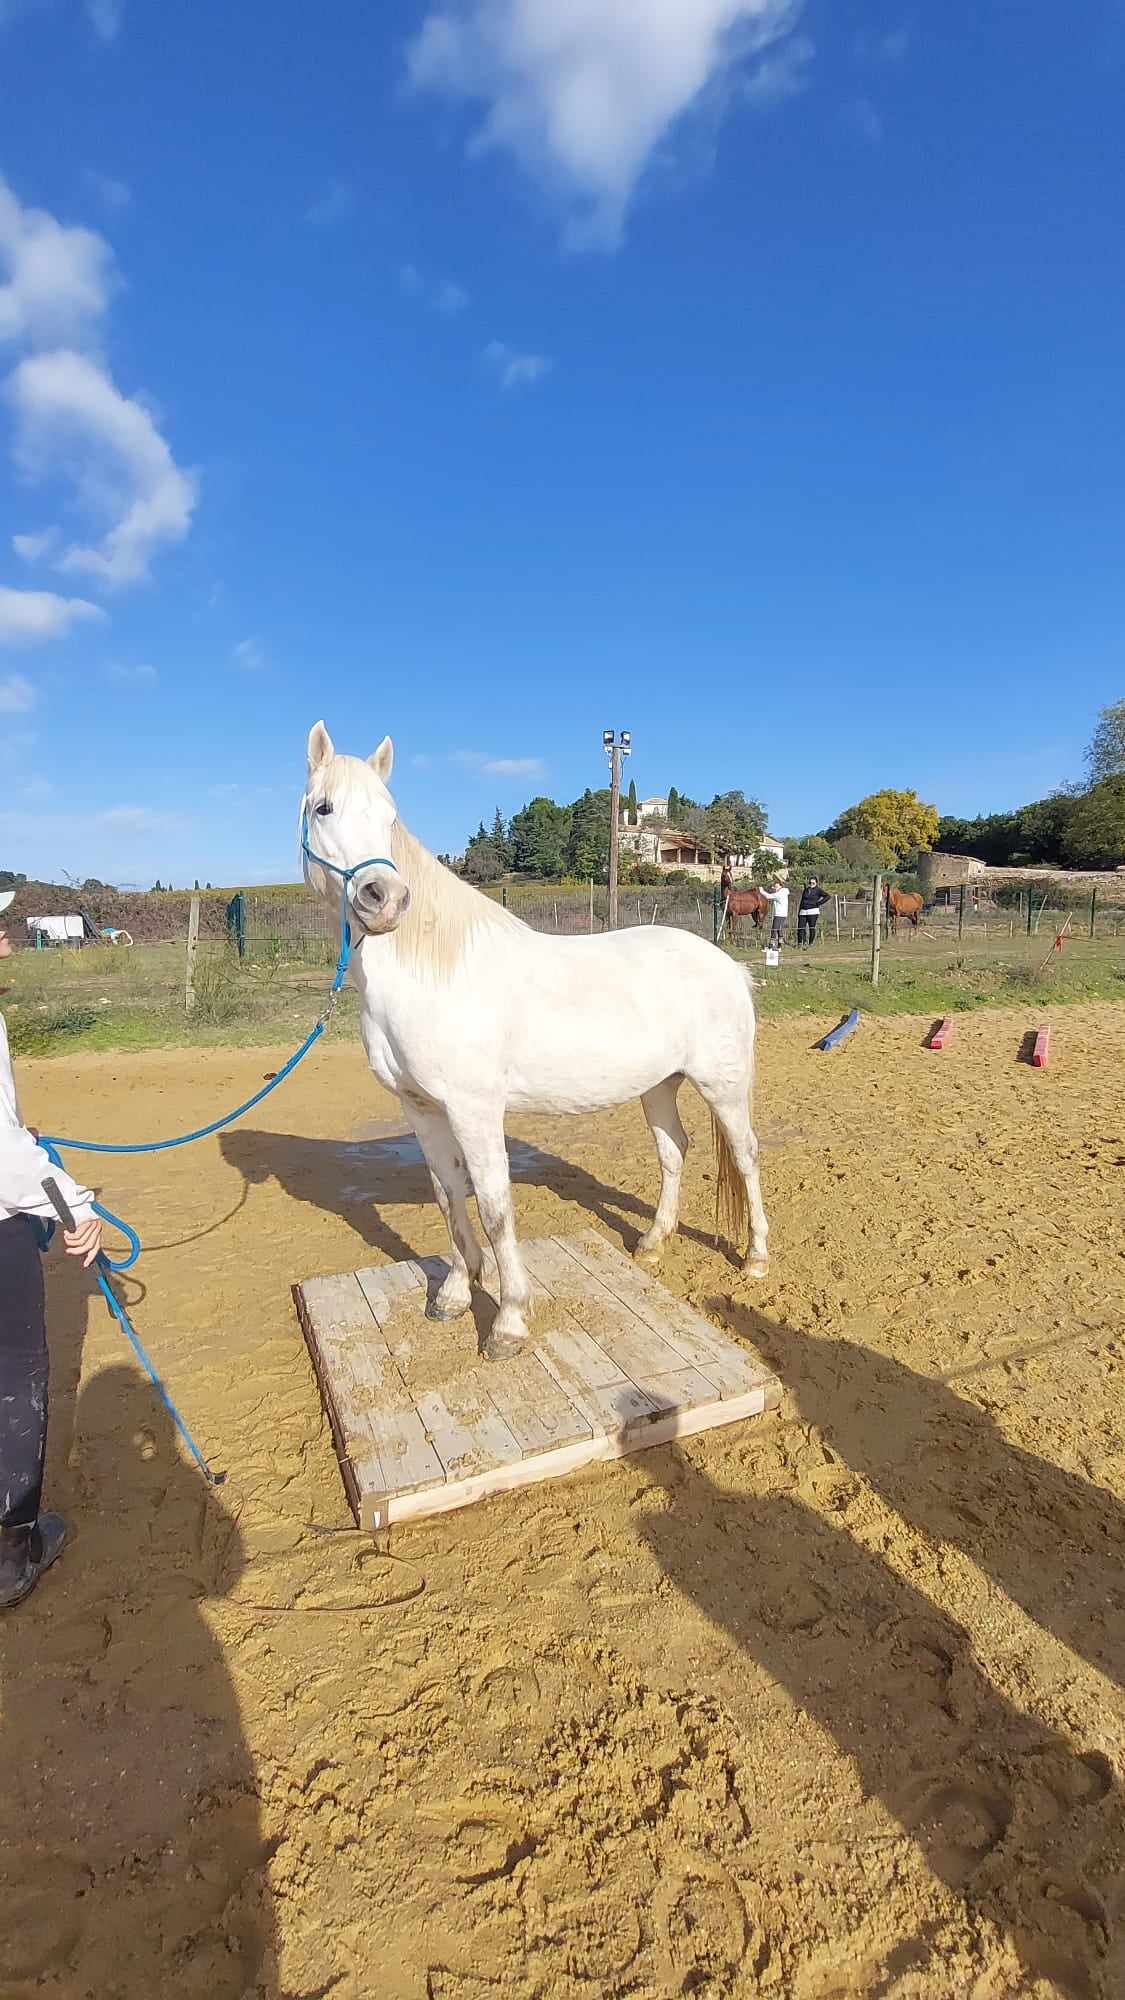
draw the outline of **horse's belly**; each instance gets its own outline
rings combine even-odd
[[[606,1108],[631,1101],[684,1067],[685,1049],[681,1027],[672,1023],[664,1032],[642,1031],[616,1036],[608,1022],[595,1029],[581,1021],[560,1036],[557,1015],[550,1038],[523,1030],[507,1053],[505,1099],[517,1110],[573,1112]]]

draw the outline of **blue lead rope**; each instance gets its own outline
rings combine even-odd
[[[309,859],[342,879],[340,949],[326,1007],[307,1037],[278,1073],[242,1104],[207,1125],[171,1139],[130,1144],[95,1142],[55,1135],[41,1135],[39,1141],[55,1166],[62,1167],[58,1148],[105,1154],[134,1154],[155,1153],[179,1147],[211,1135],[239,1119],[277,1088],[304,1058],[328,1027],[345,979],[351,955],[351,935],[347,917],[347,887],[355,875],[373,864],[396,869],[389,857],[373,857],[345,869],[314,853],[309,845],[307,806],[302,819],[301,852]],[[99,1289],[169,1413],[178,1432],[210,1485],[218,1480],[171,1399],[109,1281],[109,1273],[124,1273],[135,1264],[143,1248],[137,1232],[97,1201],[92,1202],[94,1213],[126,1236],[130,1249],[124,1258],[113,1258],[100,1250],[95,1265]],[[46,1242],[50,1241],[54,1225],[46,1225]]]

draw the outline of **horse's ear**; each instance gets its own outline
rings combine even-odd
[[[378,747],[367,760],[377,777],[384,783],[388,782],[393,768],[394,754],[392,739],[386,735]]]
[[[334,746],[322,720],[316,723],[310,731],[308,739],[308,766],[310,775],[334,756]]]

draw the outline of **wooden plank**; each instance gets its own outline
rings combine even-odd
[[[638,1318],[592,1274],[573,1258],[558,1240],[547,1239],[525,1247],[525,1261],[586,1334],[635,1382],[641,1374],[663,1375],[680,1367],[682,1358],[655,1327]]]
[[[657,1330],[680,1358],[677,1365],[695,1367],[712,1381],[722,1396],[742,1394],[776,1379],[733,1341],[719,1333],[712,1324],[592,1230],[578,1236],[555,1239],[561,1248],[595,1276],[643,1322]]]
[[[576,1324],[547,1330],[534,1338],[534,1353],[595,1434],[618,1434],[646,1424],[659,1414],[652,1400],[618,1369],[617,1378],[608,1383],[594,1380],[587,1365],[591,1352],[607,1360]]]
[[[299,1288],[308,1311],[318,1329],[333,1338],[368,1337],[376,1331],[372,1310],[358,1282],[358,1274],[344,1273],[313,1277],[305,1280]]]
[[[464,1479],[522,1458],[522,1449],[505,1421],[492,1404],[485,1405],[471,1380],[418,1393],[417,1411],[444,1466],[446,1479]]]
[[[685,1410],[710,1404],[717,1400],[713,1385],[697,1370],[687,1368],[659,1374],[634,1377],[635,1384],[649,1397],[657,1411],[665,1413],[671,1410]]]
[[[381,1327],[386,1325],[405,1297],[419,1290],[425,1291],[426,1277],[418,1263],[412,1260],[391,1265],[365,1268],[357,1271],[354,1275],[373,1316]]]
[[[741,1396],[691,1410],[655,1411],[651,1423],[625,1431],[607,1432],[542,1455],[524,1459],[469,1480],[450,1482],[441,1488],[400,1495],[390,1494],[366,1510],[361,1524],[376,1532],[390,1525],[459,1509],[490,1497],[563,1476],[599,1462],[603,1462],[764,1413],[766,1391],[760,1387]]]
[[[487,1379],[488,1393],[519,1443],[525,1457],[553,1450],[591,1436],[591,1427],[535,1354],[502,1364]]]
[[[339,1296],[346,1314],[354,1308],[354,1293],[342,1279],[328,1281],[309,1280],[306,1287],[293,1287],[298,1313],[329,1422],[346,1492],[357,1521],[361,1523],[365,1499],[386,1495],[388,1481],[367,1410],[353,1406],[351,1372],[343,1365],[342,1356],[358,1343],[354,1333],[344,1333],[330,1356],[324,1353],[317,1331],[316,1315],[310,1309],[306,1292],[310,1290],[323,1318],[327,1318],[325,1299]],[[364,1300],[364,1309],[370,1324],[370,1315]]]

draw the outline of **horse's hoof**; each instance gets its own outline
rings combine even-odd
[[[763,1278],[768,1275],[769,1265],[769,1256],[757,1256],[752,1254],[743,1259],[742,1269],[744,1274],[754,1278]]]
[[[645,1247],[643,1243],[637,1245],[633,1253],[633,1261],[643,1268],[650,1270],[658,1270],[663,1262],[663,1244]]]
[[[484,1342],[483,1351],[484,1358],[490,1362],[501,1362],[521,1357],[529,1351],[528,1335],[515,1335],[508,1333],[496,1332],[495,1327]]]
[[[430,1320],[442,1323],[448,1323],[457,1320],[471,1309],[471,1297],[462,1301],[442,1302],[439,1295],[427,1304],[424,1315]]]

